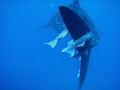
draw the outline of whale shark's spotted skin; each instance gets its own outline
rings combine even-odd
[[[95,28],[94,24],[91,19],[84,10],[80,7],[79,2],[79,0],[74,0],[74,2],[68,6],[71,10],[72,10],[82,19],[83,19],[84,22],[90,27],[91,31],[94,35],[97,35],[97,37],[93,37],[93,39],[91,43],[91,44],[93,47],[97,45],[99,40],[98,30]],[[61,16],[59,12],[57,12],[57,13],[53,15],[53,16],[50,20],[49,24],[44,25],[38,28],[38,29],[51,27],[52,28],[56,31],[61,34],[62,31],[67,29],[66,28],[66,27]],[[54,44],[56,43],[51,42]],[[48,44],[49,46],[49,43]]]
[[[59,12],[58,12],[54,14],[51,18],[49,23],[44,25],[37,28],[36,30],[40,29],[44,29],[50,27],[52,28],[59,33],[60,33],[64,30],[66,29],[65,25],[61,16]],[[79,0],[74,0],[73,3],[68,6],[71,10],[75,11],[81,18],[82,16],[81,12],[82,13],[86,13],[80,8],[79,4]],[[87,20],[86,16],[84,20],[87,22],[87,21],[89,18],[89,16]],[[83,14],[83,16],[84,16],[84,15]]]
[[[73,3],[68,6],[70,9],[74,11],[77,15],[83,19],[86,24],[90,27],[93,34],[97,34],[98,32],[95,27],[94,24],[91,19],[84,10],[80,7],[79,2],[79,0],[74,0]],[[48,28],[49,27],[53,28],[56,32],[61,33],[64,29],[65,31],[66,27],[61,16],[59,12],[58,12],[52,16],[49,23],[44,25],[37,28],[36,30],[41,29]],[[90,43],[93,44],[93,46],[96,46],[98,44],[99,38],[99,34],[97,38],[96,36],[94,40],[96,41],[92,42]]]
[[[82,11],[80,12],[76,12],[69,8],[64,6],[59,6],[59,10],[61,15],[62,15],[63,21],[64,21],[68,31],[69,32],[71,36],[74,41],[73,41],[72,45],[68,45],[68,47],[62,50],[62,52],[66,52],[70,54],[73,57],[77,58],[81,60],[80,70],[78,75],[79,77],[79,90],[81,90],[82,87],[86,77],[87,73],[87,71],[89,63],[90,53],[92,48],[98,44],[99,39],[99,35],[97,30],[92,22],[85,12],[81,9],[78,9]],[[74,54],[75,50],[78,50],[78,53],[76,54]],[[81,13],[80,15],[78,14]]]
[[[69,4],[69,8],[75,12],[81,19],[83,19],[84,22],[88,25],[91,30],[91,32],[94,33],[92,34],[96,36],[92,38],[94,40],[90,40],[93,42],[91,42],[92,46],[93,47],[97,45],[99,41],[99,36],[98,31],[95,26],[93,22],[89,16],[87,14],[79,5],[79,0],[74,0],[75,3],[74,3],[70,5]]]
[[[99,41],[99,36],[98,31],[95,27],[94,24],[90,18],[86,13],[79,5],[79,0],[74,0],[74,2],[70,5],[67,7],[69,8],[73,11],[78,15],[78,19],[80,16],[80,20],[81,18],[83,22],[84,20],[86,27],[84,28],[89,27],[89,33],[90,31],[93,35],[92,38],[88,41],[84,42],[86,43],[81,44],[82,47],[78,47],[77,50],[78,48],[79,53],[75,55],[76,56],[74,57],[79,56],[81,55],[80,60],[81,58],[81,65],[80,70],[79,74],[80,72],[80,78],[79,76],[80,81],[79,86],[79,90],[81,90],[83,84],[87,73],[88,63],[89,65],[89,59],[92,46],[93,47],[97,45]],[[59,12],[55,13],[57,14],[54,14],[52,18],[51,18],[49,23],[38,28],[39,29],[51,27],[52,28],[59,33],[60,33],[57,38],[57,39],[54,40],[56,43],[58,39],[65,36],[67,32],[66,27],[61,16]],[[71,45],[71,43],[69,43],[68,47],[72,45],[73,45],[73,41]],[[83,34],[79,33],[79,35],[77,35],[77,36],[81,35],[84,36]],[[84,30],[86,29],[82,28],[82,32],[84,32]],[[71,38],[75,37],[73,38],[76,38],[76,34]],[[49,44],[50,46],[51,42],[48,43],[44,43],[47,44]],[[53,47],[57,44],[53,45],[53,41],[52,44],[53,46],[51,47]],[[70,34],[70,30],[67,28],[69,32]],[[81,29],[78,30],[77,28],[78,32],[80,30],[81,32]],[[83,24],[82,22],[81,24]],[[83,47],[84,45],[84,49]],[[63,31],[64,30],[66,31]],[[78,37],[77,38],[79,39]]]
[[[63,31],[66,27],[65,26],[62,18],[59,12],[58,12],[50,19],[50,23],[49,24],[51,28],[52,28],[59,33]]]

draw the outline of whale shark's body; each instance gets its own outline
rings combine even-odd
[[[59,33],[61,33],[56,37],[58,38],[54,38],[56,39],[50,42],[46,43],[43,44],[47,44],[50,45],[53,49],[56,45],[58,40],[64,37],[65,37],[65,36],[68,32],[67,33],[66,28],[65,23],[64,23],[62,18],[59,12],[55,13],[57,14],[54,14],[52,18],[51,18],[49,23],[38,28],[36,30],[40,29],[45,28],[51,27],[52,28]],[[79,0],[74,0],[73,3],[68,6],[68,8],[69,8],[75,12],[89,27],[90,28],[92,28],[90,29],[94,31],[94,33],[96,33],[96,30],[93,30],[96,29],[94,25],[94,24],[91,19],[84,10],[80,7],[79,2]]]
[[[82,87],[85,79],[86,77],[89,61],[89,60],[91,49],[92,48],[98,44],[99,40],[99,35],[97,29],[95,29],[94,24],[91,26],[88,24],[86,23],[90,23],[88,19],[88,22],[86,22],[78,15],[72,10],[67,7],[61,6],[60,5],[59,10],[62,16],[64,22],[66,26],[68,31],[73,39],[73,43],[72,45],[67,47],[68,48],[63,49],[63,52],[65,52],[69,53],[73,56],[71,57],[80,57],[81,61],[80,74],[79,86],[79,90],[81,90]],[[75,52],[75,50],[78,50],[78,54],[70,53],[72,52]],[[86,13],[85,16],[87,16]],[[84,18],[84,13],[83,16]]]
[[[61,16],[59,12],[58,12],[54,14],[51,18],[48,24],[43,25],[37,28],[36,30],[48,28],[50,28],[48,27],[52,28],[59,33],[60,33],[64,30],[66,29],[65,25]],[[73,3],[67,6],[68,7],[72,10],[78,15],[88,24],[92,27],[93,26],[95,25],[92,23],[92,21],[86,13],[80,6],[79,4],[79,0],[74,0]],[[86,22],[91,21],[88,23]]]
[[[74,57],[79,59],[80,60],[81,60],[80,74],[79,81],[79,90],[81,90],[82,87],[85,79],[86,77],[89,61],[90,54],[91,50],[91,48],[97,45],[99,41],[99,37],[98,32],[94,25],[94,24],[90,18],[85,11],[81,8],[79,4],[79,0],[74,0],[73,3],[68,6],[68,8],[66,7],[60,7],[59,10],[60,11],[53,15],[53,17],[51,18],[49,23],[39,27],[39,28],[35,29],[37,30],[39,29],[51,27],[52,28],[59,33],[60,33],[56,38],[54,41],[46,43],[45,44],[51,45],[52,48],[54,48],[58,40],[62,38],[69,32],[73,40],[72,39],[69,43],[68,41],[68,47],[62,50],[62,52],[66,52],[70,53],[71,57]],[[77,50],[78,50],[78,54],[73,53]],[[72,18],[75,17],[77,18]],[[72,52],[71,50],[72,48]]]

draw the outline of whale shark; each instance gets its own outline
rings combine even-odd
[[[98,31],[95,26],[92,20],[91,19],[84,10],[80,7],[79,2],[79,0],[74,0],[72,4],[68,5],[67,7],[63,6],[60,6],[59,8],[59,12],[58,12],[52,16],[54,17],[51,18],[49,23],[39,27],[36,30],[42,29],[49,28],[49,27],[54,29],[55,31],[59,33],[59,34],[53,41],[43,44],[47,44],[50,45],[53,49],[56,45],[58,40],[65,37],[67,33],[70,33],[72,40],[69,41],[68,44],[67,48],[63,49],[62,52],[66,52],[70,54],[70,57],[73,57],[78,59],[82,62],[81,63],[79,71],[79,76],[78,74],[79,80],[79,90],[81,90],[82,87],[84,83],[87,73],[91,51],[91,49],[97,45],[99,41],[99,35]],[[78,53],[74,53],[77,51],[78,51]]]
[[[99,40],[99,35],[98,30],[94,27],[95,26],[87,23],[92,23],[88,20],[85,20],[89,22],[84,22],[86,21],[82,18],[88,16],[85,14],[83,14],[83,17],[81,17],[77,14],[71,9],[67,7],[63,6],[59,6],[59,10],[65,24],[65,25],[73,40],[71,45],[67,45],[69,46],[61,51],[64,52],[70,53],[71,57],[75,57],[80,59],[81,61],[79,76],[79,89],[77,90],[81,90],[82,87],[86,77],[87,73],[87,72],[89,61],[91,50],[94,47],[98,44]],[[78,53],[76,54],[73,52],[78,51]]]
[[[49,28],[53,28],[57,33],[61,33],[62,31],[66,29],[65,25],[61,16],[59,12],[56,12],[50,19],[49,23],[43,25],[38,27],[38,28],[34,30],[36,31],[37,30]],[[72,4],[68,5],[69,8],[77,12],[80,12],[77,10],[79,5],[79,0],[74,0]]]
[[[54,15],[53,16],[51,19],[49,24],[39,27],[39,29],[43,28],[44,26],[44,28],[51,27],[60,34],[52,41],[45,43],[44,44],[50,45],[53,49],[56,45],[58,40],[60,40],[60,39],[65,37],[67,33],[68,33],[64,22],[62,16],[61,18],[61,14],[58,12]],[[69,8],[75,12],[89,27],[89,28],[93,28],[91,30],[94,28],[95,30],[96,28],[92,20],[91,19],[83,9],[81,8],[79,4],[79,0],[74,0],[73,3],[67,6]]]

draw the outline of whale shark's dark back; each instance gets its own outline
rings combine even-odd
[[[84,35],[87,33],[85,32],[90,32],[90,29],[87,25],[75,12],[68,8],[64,6],[60,6],[59,9],[60,13],[67,28],[74,41],[78,39]]]

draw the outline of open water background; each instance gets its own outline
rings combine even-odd
[[[67,5],[71,4],[74,0],[0,0],[0,90],[78,90],[78,86],[79,80],[77,76],[80,65],[79,60],[69,57],[69,54],[65,53],[61,53],[61,50],[67,46],[67,43],[70,39],[67,37],[59,41],[56,47],[52,49],[51,47],[43,44],[45,42],[53,40],[58,34],[51,28],[39,30],[31,34],[32,31],[38,27],[45,24],[49,22],[50,18],[58,11],[58,6],[63,5]],[[88,71],[88,73],[82,89],[83,90],[120,90],[120,47],[120,6],[120,0],[80,0],[80,5],[87,13],[91,18],[98,29],[103,32],[107,34],[107,35],[100,33],[100,41],[98,45],[92,49]]]

